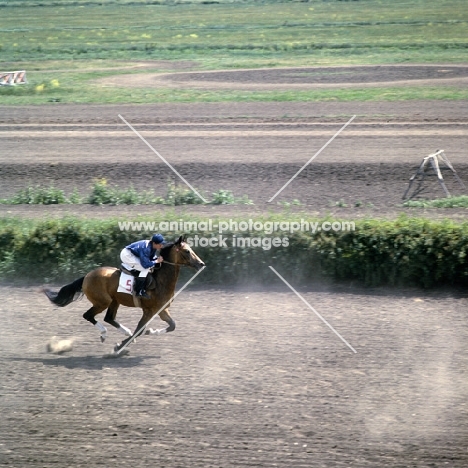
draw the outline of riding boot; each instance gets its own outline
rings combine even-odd
[[[150,298],[147,294],[145,290],[146,277],[136,277],[135,280],[134,286],[135,292],[137,297],[147,298],[148,299]]]

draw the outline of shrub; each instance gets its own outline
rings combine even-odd
[[[200,204],[204,204],[204,201],[195,193],[184,186],[179,186],[171,182],[168,183],[166,198],[165,199],[165,204],[177,206],[178,205]]]
[[[213,193],[212,204],[218,205],[227,204],[234,204],[235,202],[235,198],[232,192],[227,190],[223,190],[221,189],[217,192]]]
[[[93,205],[112,204],[117,204],[118,197],[116,196],[115,191],[107,185],[107,179],[98,179],[94,184],[90,195],[87,200],[88,203]]]
[[[356,279],[367,285],[411,285],[431,287],[441,284],[468,284],[468,265],[466,254],[468,247],[468,224],[457,224],[450,222],[433,222],[421,219],[409,219],[401,218],[395,221],[363,221],[356,224],[356,231],[343,233],[322,232],[314,239],[313,244],[321,256],[324,272],[337,279]]]
[[[138,192],[133,186],[126,189],[120,189],[114,186],[110,186],[105,178],[95,180],[89,196],[83,199],[75,189],[68,199],[64,192],[51,186],[47,188],[35,187],[29,187],[21,190],[10,199],[0,199],[0,203],[7,204],[49,204],[70,203],[74,204],[87,203],[94,205],[119,205],[123,204],[130,205],[145,204],[188,205],[206,203],[196,193],[184,186],[177,185],[172,182],[168,183],[166,197],[157,196],[151,191]],[[213,194],[212,204],[253,204],[245,195],[237,199],[230,191],[220,190]]]
[[[6,203],[11,204],[42,204],[46,205],[67,203],[68,201],[63,191],[52,186],[45,188],[38,187],[29,187],[21,190],[14,196],[10,200],[6,200]]]
[[[95,205],[101,205],[105,204],[118,205],[124,204],[128,205],[145,204],[162,204],[166,201],[162,197],[158,197],[149,191],[138,193],[133,186],[127,189],[117,189],[119,188],[109,186],[106,179],[98,179],[94,184],[90,195],[87,200],[88,203]]]
[[[231,191],[225,190],[220,189],[219,191],[212,194],[212,199],[211,203],[215,205],[232,204],[253,204],[253,202],[245,195],[239,198],[236,198]]]
[[[317,278],[327,278],[337,280],[356,280],[363,284],[372,286],[383,285],[432,287],[442,285],[468,285],[468,223],[458,224],[450,221],[434,222],[422,219],[409,219],[401,218],[395,221],[367,220],[356,222],[356,230],[347,232],[321,231],[316,232],[274,233],[280,237],[288,236],[290,245],[286,248],[265,250],[259,247],[205,248],[196,247],[196,251],[209,267],[200,277],[199,281],[214,284],[233,284],[257,282],[269,285],[272,277],[267,265],[275,265],[277,258],[281,266],[281,272],[296,284],[310,282]],[[99,265],[119,265],[118,255],[121,248],[136,239],[135,232],[120,230],[117,221],[86,221],[70,218],[29,224],[10,220],[0,223],[0,274],[10,272],[30,278],[70,278],[82,274]],[[243,237],[271,237],[259,232],[244,232]],[[182,233],[162,232],[168,238],[174,238]],[[197,232],[201,237],[211,237],[213,232]],[[148,238],[149,233],[138,233],[138,238]],[[232,237],[235,233],[225,232],[225,236]]]

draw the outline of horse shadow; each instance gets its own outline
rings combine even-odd
[[[145,361],[153,359],[160,359],[160,356],[129,356],[115,357],[111,355],[93,356],[94,355],[82,356],[65,356],[59,355],[51,357],[13,357],[9,359],[13,361],[34,363],[52,367],[62,367],[68,369],[102,370],[104,368],[129,368],[141,366]]]

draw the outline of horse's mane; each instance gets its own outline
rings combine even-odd
[[[166,257],[168,254],[170,250],[174,245],[174,242],[169,242],[171,243],[166,244],[160,251],[161,256],[166,260],[167,259]]]
[[[165,244],[163,248],[160,250],[160,254],[164,260],[168,261],[170,251],[174,245],[175,244],[174,242],[170,242],[170,243]],[[153,273],[152,271],[153,278],[155,278],[156,279],[161,270],[162,264],[160,264],[161,266],[154,268]]]

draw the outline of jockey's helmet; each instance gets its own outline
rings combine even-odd
[[[157,244],[161,244],[164,243],[164,237],[159,233],[152,235],[151,241]]]

